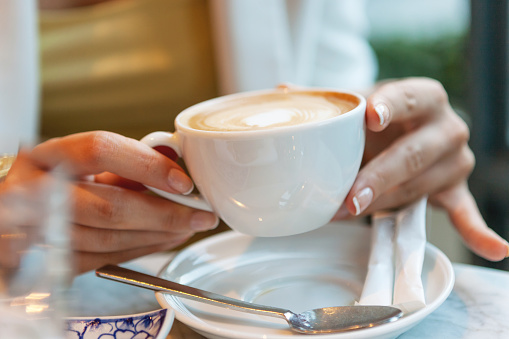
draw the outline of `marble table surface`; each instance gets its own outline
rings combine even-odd
[[[451,338],[477,338],[481,339],[490,338],[509,338],[509,272],[462,264],[453,264],[456,277],[454,289],[445,302],[434,312],[417,325],[399,337],[404,339],[409,338],[439,338],[444,339]],[[97,278],[90,272],[75,279],[73,286],[74,299],[71,308],[71,315],[97,316],[139,313],[160,308],[156,300],[153,292]],[[125,265],[127,267],[155,275],[172,257],[172,253],[161,253],[140,258]],[[197,334],[176,320],[167,338],[172,339],[184,339],[205,338]]]

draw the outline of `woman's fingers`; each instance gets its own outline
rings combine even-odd
[[[171,193],[187,193],[193,189],[192,181],[176,163],[150,147],[138,141],[111,132],[95,131],[75,134],[60,138],[52,139],[35,147],[31,154],[32,159],[42,168],[51,169],[62,165],[72,176],[83,176],[105,172],[110,172],[122,177],[167,191]]]
[[[445,158],[452,157],[457,163],[468,162],[473,167],[473,161],[469,161],[470,157],[466,160],[467,155],[461,151],[463,142],[467,138],[465,133],[459,129],[454,129],[449,133],[440,133],[440,129],[446,129],[437,123],[423,126],[412,133],[400,138],[387,149],[374,158],[360,170],[355,182],[346,200],[346,205],[352,214],[359,215],[373,202],[390,190],[423,175],[429,169]],[[461,174],[463,180],[470,173],[471,167],[466,174],[462,167],[458,168],[452,167],[446,169],[445,173],[451,172],[455,175]],[[425,178],[426,181],[443,180],[444,174],[433,171],[437,178]]]
[[[220,220],[214,214],[180,205],[165,199],[135,191],[128,188],[140,188],[136,181],[174,193],[186,192],[190,187],[184,187],[186,181],[192,183],[179,166],[167,157],[140,142],[111,133],[101,132],[89,132],[51,140],[36,147],[30,153],[21,152],[8,175],[0,187],[0,215],[8,206],[8,215],[0,218],[12,224],[13,231],[27,225],[37,232],[46,211],[37,207],[43,207],[55,179],[51,171],[62,166],[74,179],[66,181],[72,211],[71,233],[71,245],[80,273],[108,262],[118,263],[157,251],[171,249],[181,244],[196,232],[215,228]],[[16,244],[18,233],[28,236],[22,241],[30,243],[28,232],[4,232],[1,228],[4,241],[2,248],[9,253],[19,253],[10,246]],[[16,267],[19,263],[19,256],[2,255],[1,267]],[[112,185],[121,183],[123,187]],[[89,179],[94,174],[94,180]]]
[[[435,115],[441,113],[443,107],[448,105],[448,96],[442,85],[436,80],[425,78],[410,78],[403,80],[390,82],[377,88],[377,90],[368,98],[367,105],[367,128],[373,131],[380,131],[387,127],[391,122],[399,122],[403,121],[410,124],[417,122],[422,119],[427,120],[431,118]]]
[[[374,124],[379,117],[375,111],[380,104],[384,105],[384,125],[379,127],[379,131],[386,128],[389,123],[401,126],[399,137],[387,148],[370,160],[360,171],[345,201],[345,205],[351,214],[358,215],[367,209],[369,205],[388,191],[419,176],[443,158],[461,150],[468,140],[469,134],[467,126],[452,110],[447,102],[447,98],[441,86],[435,81],[423,79],[410,79],[381,86],[368,100],[369,105],[367,111],[368,126]],[[374,134],[380,136],[380,142],[384,142],[384,131]],[[376,141],[376,137],[370,141]]]
[[[449,105],[446,92],[438,82],[428,79],[415,78],[383,84],[368,98],[366,115],[368,132],[365,156],[366,164],[360,171],[343,207],[336,213],[336,218],[345,218],[349,213],[355,215],[371,213],[377,210],[397,208],[412,202],[427,194],[431,203],[443,207],[466,244],[477,254],[489,260],[501,260],[509,255],[509,245],[486,225],[467,186],[466,181],[474,165],[474,157],[468,145],[469,131],[467,126]]]
[[[180,233],[203,231],[215,228],[218,223],[218,218],[212,213],[194,209],[174,203],[168,200],[119,187],[84,181],[70,183],[70,192],[73,203],[72,209],[75,223],[94,227],[131,230],[141,230]],[[12,225],[36,225],[43,215],[46,195],[46,190],[50,188],[53,182],[53,178],[45,172],[27,163],[19,169],[13,167],[13,173],[6,178],[0,198],[0,213],[4,209],[8,209],[3,219],[6,223],[8,219]],[[17,161],[21,162],[25,160],[23,153]],[[15,162],[15,166],[22,165]]]
[[[430,202],[443,208],[446,210],[452,223],[466,244],[472,251],[480,256],[493,261],[499,261],[509,256],[509,244],[486,225],[478,209],[477,205],[468,188],[466,182],[461,184],[434,196],[430,197]]]
[[[171,232],[141,231],[127,230],[107,229],[78,225],[74,224],[71,228],[71,248],[75,251],[97,253],[111,253],[163,244],[179,244],[184,242],[194,235],[192,231],[177,233]]]
[[[75,274],[83,273],[97,268],[107,264],[124,262],[146,255],[163,251],[169,250],[181,244],[182,243],[178,241],[130,249],[122,251],[110,252],[106,253],[86,252],[77,251],[73,252],[73,258]]]
[[[82,182],[76,184],[73,190],[74,209],[74,219],[75,223],[104,229],[131,230],[183,233],[203,231],[215,228],[220,220],[212,213],[194,209],[178,204],[162,198],[118,187],[88,182]]]
[[[363,214],[369,214],[378,210],[391,209],[396,208],[417,200],[425,195],[432,195],[446,190],[463,182],[470,174],[473,168],[475,160],[472,151],[466,145],[462,150],[442,159],[419,175],[390,189],[385,192],[364,211]]]

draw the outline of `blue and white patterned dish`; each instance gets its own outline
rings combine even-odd
[[[167,337],[173,323],[174,317],[174,312],[170,309],[158,309],[160,310],[150,312],[132,315],[97,317],[79,317],[67,318],[66,339],[163,339]]]

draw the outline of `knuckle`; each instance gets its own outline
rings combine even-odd
[[[167,164],[167,158],[156,151],[148,147],[148,151],[138,152],[136,154],[136,164],[132,164],[136,167],[136,171],[142,173],[150,173],[159,175],[163,169],[169,171],[169,168],[166,168]]]
[[[461,146],[467,144],[470,138],[470,131],[468,126],[463,119],[462,119],[453,112],[450,117],[443,126],[444,133],[446,133],[449,137],[449,139],[452,145]]]
[[[141,169],[144,173],[148,173],[153,172],[156,168],[161,167],[161,164],[158,157],[154,155],[148,154],[144,154],[139,157]]]
[[[104,131],[99,131],[90,133],[84,138],[86,139],[84,143],[86,149],[83,153],[85,163],[91,164],[96,166],[100,166],[108,157],[109,151],[115,144],[112,134]]]
[[[410,113],[415,110],[415,108],[417,105],[417,100],[415,96],[415,93],[409,89],[405,89],[404,94],[405,104],[406,110]]]
[[[414,174],[419,172],[423,169],[424,165],[424,152],[422,147],[416,144],[412,144],[410,145],[406,145],[403,149],[406,169],[409,174]]]
[[[387,171],[377,170],[379,169],[374,169],[367,178],[368,185],[367,183],[367,185],[373,188],[374,193],[375,195],[377,191],[385,191],[386,189],[390,184],[390,175]]]
[[[468,126],[465,121],[460,118],[461,117],[456,116],[457,122],[458,120],[457,125],[458,137],[461,142],[466,143],[469,141],[470,137],[470,131]]]
[[[115,209],[113,205],[110,201],[105,200],[101,200],[95,204],[95,209],[97,212],[99,218],[107,220],[108,222],[112,222],[115,217]]]
[[[462,171],[468,175],[471,173],[475,166],[476,161],[475,158],[474,154],[470,148],[468,147],[464,147],[463,149],[460,168],[461,167]]]
[[[405,81],[398,84],[400,92],[403,93],[403,97],[406,109],[409,113],[411,113],[420,106],[418,98],[422,97],[422,92],[424,88],[429,96],[433,98],[432,104],[428,109],[432,112],[440,112],[441,110],[435,108],[445,106],[449,104],[449,100],[447,92],[440,81],[430,78],[418,78],[414,79],[409,79],[409,81]]]
[[[166,232],[169,231],[180,234],[192,231],[191,230],[190,225],[192,214],[192,209],[186,206],[172,203],[167,201],[163,201],[162,209],[163,211],[160,217],[160,231]]]
[[[118,207],[117,199],[113,197],[108,198],[110,199],[99,199],[94,202],[94,209],[96,212],[97,216],[100,220],[104,220],[108,222],[112,226],[120,224],[123,218],[122,217],[121,208]]]
[[[449,100],[447,92],[444,87],[440,81],[434,79],[428,78],[427,80],[430,88],[431,93],[433,94],[437,104],[441,105],[445,105],[448,104]]]
[[[408,113],[412,113],[418,105],[417,98],[414,86],[409,86],[408,84],[404,83],[399,83],[397,84],[398,88],[398,91],[402,93],[403,95],[403,102],[405,106],[405,108]]]
[[[164,213],[163,218],[162,224],[163,230],[173,230],[176,228],[175,225],[179,225],[180,223],[177,213],[173,213],[171,210],[166,213]]]

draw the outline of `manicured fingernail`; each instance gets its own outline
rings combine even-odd
[[[367,187],[366,187],[356,194],[352,200],[355,207],[355,215],[359,215],[361,213],[369,206],[372,201],[373,197],[373,192],[371,188]]]
[[[195,231],[204,231],[213,229],[217,227],[219,223],[218,217],[212,213],[203,211],[195,211],[191,217],[190,224],[190,228]]]
[[[506,258],[509,258],[509,244],[507,244],[507,249]]]
[[[189,193],[193,190],[194,186],[192,180],[182,171],[174,168],[170,170],[169,175],[169,183],[171,187],[180,193],[184,194],[188,194]]]
[[[388,118],[388,108],[383,104],[377,104],[374,109],[377,114],[379,118],[379,122],[380,126],[383,126],[386,122]]]

